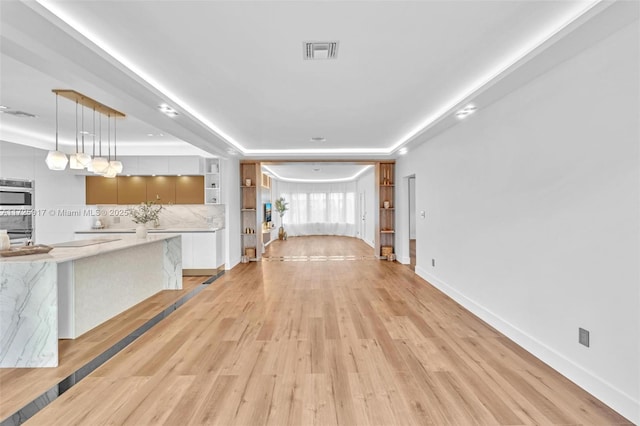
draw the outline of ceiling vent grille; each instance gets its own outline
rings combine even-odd
[[[337,59],[338,41],[332,41],[330,42],[303,42],[303,55],[305,60]]]
[[[12,115],[17,117],[28,118],[34,118],[38,117],[34,114],[32,114],[27,112],[16,110],[3,110],[1,111],[3,114]]]

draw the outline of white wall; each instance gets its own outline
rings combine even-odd
[[[415,199],[415,178],[412,177],[408,179],[408,192],[409,196],[408,205],[409,210],[408,214],[409,220],[409,239],[416,239],[416,222]]]
[[[636,423],[640,423],[640,323],[639,128],[639,52],[637,21],[540,76],[533,81],[398,159],[398,177],[416,176],[417,211],[426,210],[426,219],[417,218],[418,251],[416,272],[547,363]],[[403,184],[398,192],[399,235],[408,235],[407,191]],[[578,326],[591,331],[591,348],[578,345]],[[408,257],[406,240],[399,240],[400,255]]]
[[[89,215],[92,211],[85,206],[85,181],[84,176],[78,176],[72,173],[68,169],[64,171],[52,171],[47,168],[45,161],[47,151],[36,148],[0,141],[0,177],[35,180],[35,207],[37,213],[35,217],[35,242],[41,244],[48,244],[73,240],[75,231],[89,228],[95,218]]]
[[[225,248],[226,252],[225,269],[231,269],[240,262],[240,254],[241,250],[240,241],[240,224],[239,213],[241,208],[239,178],[240,174],[239,167],[239,159],[233,158],[220,160],[221,174],[222,181],[221,184],[222,203],[224,203],[226,208],[225,215],[226,220],[225,239]]]
[[[360,194],[364,192],[365,200],[365,216],[364,235],[359,235],[359,238],[372,247],[375,247],[375,216],[376,212],[375,207],[375,167],[370,167],[367,171],[360,176],[356,182],[357,194],[356,201],[359,205]],[[361,217],[356,217],[357,221],[361,221]]]

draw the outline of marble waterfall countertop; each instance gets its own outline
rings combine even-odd
[[[147,236],[147,238],[141,239],[134,236],[121,236],[113,240],[80,247],[55,247],[57,244],[50,244],[55,248],[48,253],[22,256],[0,257],[0,263],[49,262],[60,263],[99,255],[132,247],[139,246],[178,237],[175,233],[169,233],[165,231],[165,234],[157,233]],[[102,238],[98,240],[105,240],[110,238]],[[92,240],[83,240],[85,243]]]
[[[2,280],[0,293],[0,368],[37,368],[58,366],[58,338],[74,339],[162,290],[177,290],[182,288],[182,235],[174,233],[148,235],[144,240],[133,235],[106,235],[96,239],[59,243],[50,253],[0,258],[0,273]]]
[[[161,227],[159,228],[149,228],[147,233],[187,233],[210,232],[214,232],[219,231],[225,228],[220,227],[216,228],[165,228]],[[115,233],[119,234],[124,233],[135,233],[135,228],[104,228],[102,229],[93,229],[80,231],[76,231],[75,234],[111,234]]]

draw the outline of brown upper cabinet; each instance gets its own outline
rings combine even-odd
[[[204,176],[177,176],[175,189],[176,197],[176,204],[204,204]]]
[[[86,205],[107,204],[117,204],[118,191],[117,180],[113,179],[105,178],[101,176],[86,176]]]
[[[152,176],[147,178],[146,187],[146,200],[153,201],[163,204],[176,204],[176,176]]]
[[[117,176],[118,188],[118,200],[117,204],[138,204],[147,201],[147,190],[146,192],[147,180],[145,176]]]
[[[204,176],[121,176],[111,179],[100,176],[86,176],[86,204],[90,205],[105,204],[137,204],[147,201],[157,201],[162,204],[204,204]]]

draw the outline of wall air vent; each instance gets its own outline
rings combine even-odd
[[[337,59],[338,41],[332,41],[330,42],[303,42],[303,56],[305,60]]]

